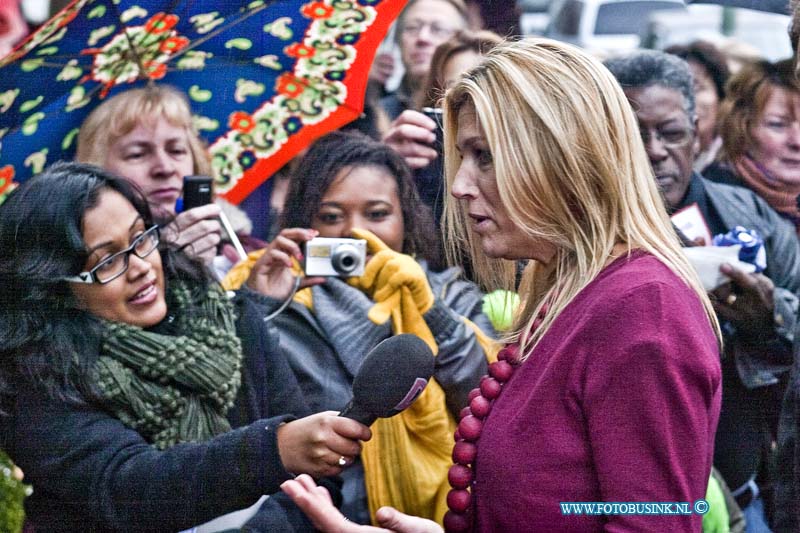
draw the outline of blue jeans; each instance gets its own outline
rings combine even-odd
[[[767,523],[765,514],[763,501],[761,497],[759,496],[752,501],[746,508],[742,509],[746,522],[745,533],[772,533]]]

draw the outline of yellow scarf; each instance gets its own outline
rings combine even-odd
[[[450,488],[447,478],[448,469],[452,463],[451,455],[456,422],[446,407],[444,390],[432,379],[419,398],[407,409],[395,417],[378,419],[371,427],[373,438],[364,444],[361,455],[364,466],[369,508],[373,523],[376,510],[383,506],[390,505],[405,513],[434,520],[441,524],[447,508],[446,497]],[[417,335],[427,343],[435,355],[439,352],[434,337],[424,320],[410,290],[404,286],[388,293],[375,285],[380,276],[368,282],[370,286],[364,287],[364,276],[347,280],[351,285],[369,294],[382,294],[382,301],[376,302],[367,314],[372,322],[380,324],[391,318],[393,334],[408,333]],[[264,252],[255,252],[229,272],[222,284],[228,290],[232,290],[244,284],[257,258]],[[497,345],[467,318],[461,318],[471,327],[490,362],[496,361]],[[386,249],[386,245],[369,232],[358,231],[357,237],[367,239],[370,254]],[[311,289],[303,289],[295,295],[294,300],[313,310]]]

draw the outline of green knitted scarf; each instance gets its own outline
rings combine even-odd
[[[105,322],[100,356],[94,367],[92,375],[102,404],[126,425],[137,431],[158,449],[165,449],[179,443],[203,441],[231,429],[225,415],[234,402],[240,383],[241,343],[236,335],[234,311],[224,292],[218,286],[192,291],[185,283],[173,282],[168,293],[172,311],[176,311],[175,330],[183,335],[168,335],[146,331],[141,328],[117,322]]]

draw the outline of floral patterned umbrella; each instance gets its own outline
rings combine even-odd
[[[56,160],[73,158],[77,129],[93,107],[114,93],[148,83],[165,83],[183,89],[189,97],[198,130],[208,142],[218,192],[236,204],[316,138],[360,116],[369,70],[376,49],[406,0],[280,0],[276,1],[190,0],[74,0],[0,62],[0,196]]]

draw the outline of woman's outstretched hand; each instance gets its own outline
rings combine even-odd
[[[282,484],[281,488],[308,517],[312,522],[316,529],[328,533],[366,533],[385,532],[408,533],[442,533],[442,529],[439,525],[432,521],[404,514],[391,507],[383,507],[377,511],[376,516],[381,528],[356,524],[348,521],[333,504],[328,492],[324,487],[318,486],[310,476],[300,475],[296,479],[287,481]]]
[[[280,457],[286,470],[293,473],[307,473],[316,478],[337,475],[348,465],[352,464],[354,459],[361,451],[361,442],[371,439],[371,431],[367,426],[348,418],[338,416],[335,411],[326,411],[281,425],[277,431],[277,440]]]

